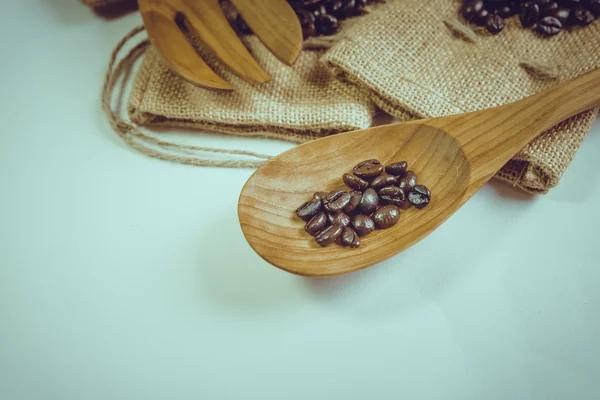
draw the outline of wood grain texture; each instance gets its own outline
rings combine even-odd
[[[217,0],[139,0],[139,7],[150,40],[166,61],[169,68],[194,84],[203,87],[215,89],[232,90],[231,86],[210,69],[193,48],[177,25],[176,18],[184,18],[193,35],[207,47],[217,58],[237,75],[248,82],[255,84],[265,83],[271,79],[268,73],[261,67],[241,41],[225,17]],[[238,0],[236,6],[248,24],[270,51],[283,62],[289,65],[293,64],[299,55],[302,47],[302,34],[300,24],[291,6],[284,0]]]
[[[291,273],[322,276],[339,274],[357,270],[379,262],[407,248],[429,234],[457,210],[510,159],[529,142],[550,127],[571,116],[588,109],[600,106],[600,70],[595,70],[547,91],[511,104],[483,111],[426,120],[383,126],[331,136],[298,146],[274,158],[254,173],[243,188],[238,205],[238,214],[242,230],[251,247],[268,262]],[[419,181],[431,188],[432,198],[430,205],[424,210],[411,209],[401,212],[400,223],[389,229],[376,231],[362,239],[360,249],[350,249],[334,245],[322,248],[304,230],[304,222],[296,217],[295,209],[310,198],[315,191],[327,191],[344,187],[341,176],[359,162],[370,158],[376,158],[384,163],[406,160],[419,177]]]
[[[184,34],[177,25],[175,21],[178,10],[167,3],[161,1],[145,0],[139,0],[139,6],[140,12],[151,43],[161,55],[169,68],[174,72],[195,85],[211,89],[230,90],[234,89],[229,84],[215,73],[203,60],[188,41]]]
[[[231,0],[237,10],[251,29],[259,38],[262,42],[279,60],[288,65],[292,65],[298,57],[302,49],[302,43],[303,39],[301,25],[293,9],[286,0]]]

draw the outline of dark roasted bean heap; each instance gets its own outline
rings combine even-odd
[[[400,220],[400,210],[406,210],[412,205],[419,209],[426,207],[430,202],[431,194],[427,187],[418,183],[417,175],[409,169],[406,161],[388,164],[384,167],[378,160],[370,159],[361,162],[354,167],[351,174],[346,172],[341,179],[351,190],[336,190],[329,192],[315,192],[311,199],[300,206],[296,211],[297,216],[306,222],[305,231],[314,237],[318,245],[325,246],[335,243],[355,249],[360,246],[360,238],[371,233],[374,229],[385,229],[393,226]]]
[[[366,6],[373,3],[383,1],[381,0],[288,0],[288,1],[297,14],[301,24],[304,38],[323,35],[328,36],[335,34],[340,26],[340,21],[363,13]],[[250,33],[251,31],[242,18],[238,14],[237,23],[239,31],[244,34]]]
[[[600,18],[600,0],[560,0],[556,1],[548,0],[462,0],[461,15],[469,22],[484,27],[492,34],[497,34],[504,29],[504,19],[517,15],[523,27],[534,29],[543,36],[552,36],[557,34],[565,27],[576,25],[587,25],[593,22],[596,18]]]

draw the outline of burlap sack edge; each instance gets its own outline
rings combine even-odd
[[[531,194],[544,194],[557,185],[562,175],[553,177],[544,172],[550,169],[550,164],[545,160],[535,159],[521,152],[516,155],[493,177]],[[382,93],[378,89],[377,85],[369,81],[369,76],[355,70],[356,76],[348,75],[341,66],[332,60],[327,59],[321,63],[335,76],[350,84],[363,88],[368,88],[369,97],[374,104],[385,112],[404,121],[418,119],[431,118],[432,116],[427,110],[414,108],[413,105],[402,102],[392,102]],[[581,113],[566,120],[539,136],[546,135],[558,127],[564,127],[574,120],[583,121],[584,134],[589,131],[600,109],[593,109]],[[426,90],[431,96],[436,97],[437,104],[443,104],[455,110],[457,114],[465,111],[438,94],[430,91],[416,82],[408,80],[403,80],[401,86],[405,91],[417,90],[421,91]],[[353,40],[351,38],[343,37],[340,42]]]
[[[249,137],[275,139],[295,143],[302,143],[342,132],[364,129],[366,127],[349,124],[343,124],[331,122],[309,129],[304,125],[296,125],[292,124],[288,127],[262,124],[258,121],[235,124],[221,122],[217,123],[206,120],[193,120],[173,118],[166,119],[156,115],[141,110],[150,76],[156,69],[145,56],[136,76],[127,107],[130,120],[140,126],[155,127],[170,127],[192,129],[204,129],[216,133],[227,135],[233,134],[244,137]],[[357,92],[362,92],[365,98],[369,98],[368,91],[364,87],[352,85]],[[375,106],[371,105],[370,115],[375,113]]]

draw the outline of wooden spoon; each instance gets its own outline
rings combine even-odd
[[[515,103],[477,112],[389,125],[335,135],[298,146],[275,157],[258,169],[250,178],[242,190],[238,206],[238,214],[243,233],[253,249],[268,262],[291,273],[303,275],[333,275],[358,270],[388,258],[407,248],[428,235],[460,207],[509,160],[528,143],[544,131],[573,115],[595,107],[600,107],[600,68],[570,81]],[[418,175],[419,181],[430,188],[432,195],[431,203],[423,211],[413,208],[401,212],[400,221],[392,228],[375,231],[361,239],[361,245],[357,250],[336,245],[321,247],[304,230],[304,223],[295,214],[295,209],[310,198],[315,191],[328,191],[343,187],[341,176],[359,162],[371,158],[379,159],[383,163],[405,160]]]

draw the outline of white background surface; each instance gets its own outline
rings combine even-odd
[[[0,399],[427,399],[597,399],[600,370],[600,247],[597,236],[600,219],[600,124],[596,124],[559,185],[546,196],[530,197],[498,183],[488,184],[441,228],[408,251],[363,272],[327,279],[310,279],[289,275],[262,261],[245,242],[237,221],[236,204],[240,190],[252,170],[203,169],[157,161],[131,150],[112,132],[99,108],[100,88],[111,48],[140,19],[136,14],[107,23],[72,0],[26,1],[5,3],[1,33],[0,109],[2,124],[0,139]],[[205,136],[201,144],[245,149],[275,154],[291,146],[284,143]]]

